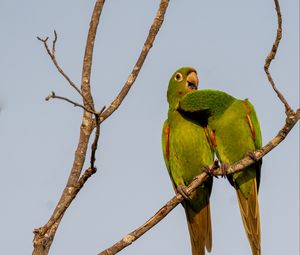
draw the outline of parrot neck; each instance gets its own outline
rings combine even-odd
[[[169,111],[176,111],[178,109],[180,98],[176,93],[170,93],[168,90],[167,100],[168,98],[169,107]]]

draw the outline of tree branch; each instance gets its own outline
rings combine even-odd
[[[100,114],[95,114],[93,101],[90,90],[90,73],[92,61],[93,48],[96,32],[104,2],[104,0],[97,0],[93,12],[90,24],[86,46],[86,50],[83,63],[82,82],[82,93],[63,71],[58,64],[55,57],[55,46],[57,39],[56,33],[53,41],[52,50],[51,52],[47,43],[48,38],[45,39],[37,38],[43,42],[48,53],[58,70],[76,90],[83,98],[85,112],[84,112],[80,132],[79,142],[76,150],[73,164],[67,184],[55,209],[52,215],[48,221],[43,227],[39,228],[34,231],[35,236],[33,242],[34,248],[33,255],[47,255],[52,244],[56,231],[65,212],[80,190],[92,174],[96,171],[95,167],[87,169],[81,177],[80,176],[85,160],[89,140],[92,132],[95,127],[94,122],[92,118],[93,114],[99,118]],[[100,131],[99,124],[97,127],[96,136],[94,141],[98,142]],[[95,160],[95,153],[97,146],[93,148],[94,162]],[[90,112],[85,110],[90,107]],[[62,100],[69,101],[64,99]]]
[[[84,57],[83,62],[82,74],[81,87],[82,92],[84,96],[84,105],[90,105],[94,110],[94,105],[93,98],[91,93],[90,84],[91,73],[93,54],[94,46],[96,35],[97,29],[102,11],[105,1],[106,0],[96,0],[90,23],[87,39]]]
[[[113,245],[109,248],[99,253],[98,255],[113,255],[117,253],[123,249],[131,244],[154,226],[158,223],[165,217],[180,203],[185,199],[179,193],[170,200],[153,216],[146,222],[144,224],[128,234],[119,241]],[[290,117],[288,117],[284,126],[274,138],[267,144],[262,148],[253,152],[257,160],[261,158],[275,148],[278,144],[282,142],[293,127],[300,119],[300,108],[295,112],[297,113],[290,114]],[[227,170],[226,169],[226,174],[231,174],[235,172],[241,171],[247,167],[255,162],[251,157],[247,156],[239,161],[229,166]],[[194,191],[202,184],[206,181],[209,176],[203,168],[203,171],[200,175],[196,176],[187,188],[187,195],[190,195]],[[211,170],[211,172],[214,176],[223,175],[224,171],[219,168],[215,169],[215,165],[208,166]]]
[[[163,23],[165,14],[170,0],[161,0],[160,5],[152,24],[148,35],[141,52],[139,57],[132,71],[120,92],[110,105],[100,117],[100,122],[104,121],[107,118],[116,110],[117,110],[120,105],[129,91],[137,77],[149,52],[153,45],[156,36]]]
[[[273,44],[270,52],[266,58],[265,61],[264,69],[268,79],[273,89],[276,93],[278,97],[284,105],[286,114],[288,115],[292,110],[287,101],[277,88],[269,71],[269,67],[273,59],[275,59],[275,58],[280,41],[282,37],[282,19],[280,7],[278,0],[274,0],[277,14],[277,20],[278,26],[275,40]]]
[[[90,176],[96,172],[95,161],[95,155],[97,148],[100,135],[100,124],[114,112],[119,106],[137,77],[145,59],[162,24],[164,15],[169,1],[161,0],[160,10],[162,13],[158,13],[154,22],[151,27],[149,34],[141,54],[127,82],[118,96],[111,105],[109,111],[104,115],[105,106],[99,113],[95,111],[93,99],[90,87],[90,81],[94,43],[101,13],[106,0],[96,0],[91,20],[87,39],[82,71],[82,77],[81,90],[75,85],[63,71],[58,64],[55,57],[55,47],[57,39],[57,35],[54,31],[55,36],[52,45],[52,52],[49,48],[47,43],[48,37],[45,39],[37,38],[44,43],[44,45],[48,53],[57,69],[78,92],[83,97],[83,106],[67,98],[56,96],[54,92],[46,99],[57,98],[66,101],[84,109],[83,119],[81,125],[79,141],[75,154],[73,165],[68,180],[67,184],[55,209],[52,215],[48,221],[43,227],[34,230],[35,235],[33,240],[34,248],[33,255],[44,255],[48,254],[50,248],[54,238],[56,231],[65,212],[78,193]],[[90,167],[80,176],[85,160],[89,138],[95,127],[96,129],[95,135],[91,150]],[[96,118],[93,119],[93,114]]]

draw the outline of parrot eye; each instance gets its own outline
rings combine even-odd
[[[175,78],[175,80],[179,82],[183,80],[183,77],[181,73],[176,73]]]

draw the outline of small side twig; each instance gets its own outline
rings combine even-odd
[[[84,106],[80,104],[65,97],[59,96],[56,95],[54,91],[53,91],[44,99],[47,101],[49,101],[51,99],[59,99],[65,101],[74,105],[75,107],[79,107],[83,109],[88,112],[96,115],[97,113],[93,111],[92,111]]]
[[[44,39],[37,37],[37,39],[43,43],[45,48],[53,63],[59,72],[68,82],[80,95],[83,99],[83,95],[81,91],[78,87],[63,70],[58,63],[56,59],[55,50],[56,52],[56,44],[58,36],[57,37],[57,33],[54,29],[54,38],[52,42],[52,49],[51,51],[48,45],[48,41],[49,37],[47,37]]]
[[[278,26],[275,40],[273,44],[270,52],[266,58],[265,61],[264,69],[268,79],[273,89],[283,104],[284,104],[285,108],[286,115],[288,115],[293,112],[290,106],[287,101],[282,94],[277,88],[273,79],[269,71],[269,67],[273,59],[275,59],[275,58],[280,41],[282,37],[282,19],[280,7],[278,0],[274,0],[276,9],[277,15]]]
[[[104,106],[100,111],[99,113],[95,114],[95,122],[96,128],[95,135],[93,143],[91,147],[91,153],[90,164],[90,168],[93,169],[95,168],[95,163],[96,159],[95,155],[97,150],[99,137],[100,137],[100,117],[102,113],[105,109],[106,107]]]

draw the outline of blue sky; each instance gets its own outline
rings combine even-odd
[[[181,66],[192,66],[197,69],[200,79],[199,88],[221,89],[239,98],[249,98],[255,106],[260,120],[264,144],[275,136],[285,121],[284,108],[272,90],[263,71],[264,60],[275,37],[276,26],[276,14],[273,1],[214,1],[179,0],[171,2],[163,25],[136,82],[119,110],[103,123],[97,161],[98,173],[90,179],[66,213],[55,238],[50,254],[96,254],[106,248],[143,223],[172,197],[174,193],[163,160],[160,141],[162,124],[167,115],[166,91],[171,74]],[[21,1],[12,0],[0,2],[1,55],[0,116],[0,165],[1,169],[0,188],[1,254],[30,254],[32,250],[33,229],[44,224],[52,212],[64,186],[71,167],[78,138],[82,110],[60,101],[45,102],[44,98],[53,90],[58,94],[79,101],[80,99],[57,72],[36,36],[51,36],[55,28],[58,34],[57,57],[62,67],[76,83],[80,83],[82,60],[89,21],[94,1],[39,1],[35,0]],[[99,109],[112,101],[126,80],[139,54],[160,1],[133,0],[121,1],[106,1],[97,35],[91,84],[95,102]],[[260,200],[263,254],[299,254],[299,123],[282,144],[264,158],[259,198]],[[251,254],[242,225],[234,191],[225,179],[217,179],[214,184],[211,200],[213,233],[213,246],[212,255],[227,254]],[[283,37],[278,54],[270,69],[278,87],[294,109],[299,106],[299,1],[295,0],[281,1],[283,20]],[[190,254],[190,246],[183,208],[179,205],[159,224],[120,254]]]

